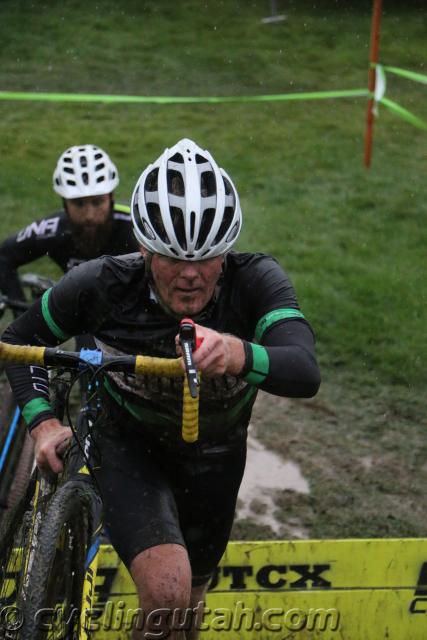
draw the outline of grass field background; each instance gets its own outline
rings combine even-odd
[[[186,135],[210,150],[233,178],[240,192],[245,226],[238,245],[241,250],[259,250],[275,255],[292,277],[303,310],[315,330],[324,386],[316,399],[309,402],[260,402],[255,417],[261,439],[299,462],[313,489],[308,499],[282,493],[276,500],[284,521],[291,512],[316,535],[425,535],[427,465],[425,389],[427,380],[426,301],[426,225],[425,178],[427,135],[382,109],[376,125],[373,165],[369,172],[362,165],[366,102],[364,98],[321,101],[202,105],[115,105],[0,101],[0,196],[3,237],[61,204],[51,188],[51,174],[61,152],[69,145],[92,142],[106,149],[118,166],[121,178],[116,200],[127,203],[139,173],[167,147]],[[106,1],[101,3],[3,0],[0,4],[0,90],[178,96],[228,96],[364,88],[367,83],[371,1],[278,1],[285,22],[264,26],[260,19],[269,14],[269,3],[263,0]],[[380,56],[383,63],[427,74],[427,11],[422,3],[384,2]],[[386,95],[427,119],[426,86],[390,76]],[[36,270],[57,275],[48,261],[41,261]],[[253,530],[240,525],[235,535],[244,535]]]

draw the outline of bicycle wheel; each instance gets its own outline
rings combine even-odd
[[[71,480],[60,487],[54,495],[45,514],[40,530],[37,551],[30,571],[23,612],[24,622],[19,635],[19,640],[47,640],[51,638],[66,640],[75,640],[79,636],[83,586],[85,574],[85,561],[96,519],[96,506],[100,500],[89,482]]]
[[[0,417],[0,508],[5,510],[13,506],[24,493],[31,473],[33,458],[33,441],[29,435],[20,412],[16,404],[10,388],[7,386],[3,393],[2,402],[2,409]]]
[[[25,592],[29,553],[34,526],[34,519],[32,518],[37,477],[34,473],[24,495],[13,508],[9,510],[0,527],[0,609],[4,612],[8,609],[16,607],[15,621],[19,624],[19,615],[23,608],[23,603],[25,599]],[[0,619],[0,637],[15,638],[13,631],[15,627],[13,620],[2,615]]]
[[[25,425],[21,425],[26,432],[24,437],[20,454],[8,495],[7,500],[8,509],[14,506],[24,494],[34,465],[34,442],[27,430]]]

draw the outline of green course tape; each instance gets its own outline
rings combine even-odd
[[[405,78],[411,80],[422,83],[423,84],[427,84],[427,75],[425,75],[418,73],[402,69],[395,67],[383,66],[384,70],[388,72]]]
[[[250,96],[200,97],[131,96],[119,95],[76,94],[66,93],[50,93],[16,92],[0,91],[0,100],[23,101],[77,102],[129,103],[161,104],[196,103],[220,103],[253,102],[310,100],[357,97],[364,97],[369,95],[367,90],[363,89],[328,91]]]
[[[398,104],[386,98],[382,98],[379,102],[386,107],[392,112],[399,117],[404,120],[416,127],[421,129],[427,131],[427,123],[420,118],[416,116],[406,109],[402,107]]]

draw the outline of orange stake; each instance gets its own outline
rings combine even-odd
[[[376,64],[378,63],[379,55],[380,26],[382,6],[382,0],[373,0],[373,6],[371,34],[370,66],[368,80],[368,89],[371,94],[375,93],[376,81]],[[374,107],[375,102],[373,96],[368,100],[365,139],[364,158],[364,165],[369,169],[371,162],[373,141]]]

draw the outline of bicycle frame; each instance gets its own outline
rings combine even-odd
[[[102,505],[92,470],[95,450],[88,444],[93,432],[93,422],[98,420],[103,405],[99,400],[99,389],[95,390],[89,386],[97,383],[97,374],[109,370],[184,378],[183,391],[183,412],[182,437],[188,442],[194,442],[198,437],[198,397],[192,398],[180,357],[174,360],[137,356],[108,356],[99,351],[83,349],[79,352],[72,352],[51,348],[10,345],[0,342],[0,361],[44,366],[56,368],[60,367],[65,371],[83,366],[85,380],[84,391],[81,395],[82,404],[79,410],[76,434],[64,465],[66,469],[57,489],[58,491],[70,484],[90,487],[92,523],[87,551],[80,609],[77,613],[79,617],[79,640],[89,640],[91,631],[90,623],[96,613],[95,598],[95,583],[102,526],[101,509]],[[39,513],[38,500],[35,499],[31,519],[31,543],[24,553],[24,561],[23,600],[28,599],[29,583],[32,575],[33,561],[40,538],[38,527]],[[54,501],[55,493],[49,499],[49,505]]]
[[[3,400],[3,412],[0,425],[0,509],[7,509],[14,500],[18,499],[31,468],[31,451],[27,442],[27,451],[24,461],[21,456],[24,445],[26,430],[22,420],[21,413],[12,396],[6,387]],[[40,297],[54,283],[48,278],[30,273],[21,276],[20,281],[24,290],[29,292],[29,297],[33,301]],[[31,303],[24,300],[15,300],[5,295],[0,295],[0,319],[7,310],[13,311],[14,315],[18,315],[26,311]],[[14,479],[17,473],[19,477],[19,488],[13,489]],[[13,494],[13,498],[9,500]]]

